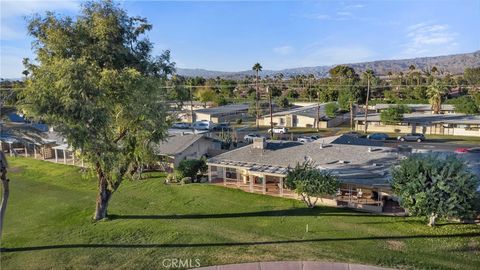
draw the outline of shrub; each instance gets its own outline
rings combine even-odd
[[[328,117],[333,118],[335,117],[339,108],[338,104],[336,103],[332,102],[325,105],[325,113]]]
[[[236,120],[236,124],[240,124],[238,125],[242,124],[243,120],[241,118]]]
[[[285,180],[285,186],[290,189],[295,191],[302,199],[309,208],[313,208],[316,205],[318,198],[324,195],[332,195],[336,193],[340,185],[340,184],[336,177],[327,171],[321,171],[315,168],[313,163],[307,161],[301,164],[297,164],[295,168],[289,171]],[[311,198],[315,196],[315,199]]]
[[[207,167],[205,159],[187,159],[181,161],[177,169],[178,175],[178,179],[182,179],[186,177],[190,177],[192,179],[196,179],[197,174],[201,173],[205,173],[208,167]]]
[[[479,185],[479,181],[476,175],[471,172],[465,161],[459,159],[453,155],[449,155],[445,157],[441,157],[437,155],[424,155],[416,154],[400,162],[399,166],[393,169],[391,183],[394,193],[399,197],[400,205],[404,208],[408,210],[411,215],[420,216],[424,216],[429,218],[428,226],[434,226],[437,218],[467,218],[473,215],[475,196]]]

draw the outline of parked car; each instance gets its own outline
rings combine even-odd
[[[305,136],[301,136],[297,138],[297,141],[303,143],[313,142],[315,140],[311,138],[313,137]]]
[[[174,123],[172,126],[172,128],[181,129],[189,129],[191,128],[191,124],[187,123],[179,122],[178,123]]]
[[[417,133],[411,133],[402,136],[398,136],[397,139],[397,140],[402,141],[414,141],[421,142],[425,140],[425,136],[423,134]]]
[[[471,153],[480,153],[480,147],[475,147],[467,149],[468,152]]]
[[[284,127],[274,127],[273,129],[273,133],[276,134],[283,134],[288,132],[288,128]],[[268,133],[270,133],[272,129],[270,129],[269,128]]]
[[[219,123],[221,124],[217,124],[213,129],[215,131],[232,131],[232,129],[229,123]]]
[[[320,137],[321,136],[313,135],[315,136],[311,136],[309,137],[313,140],[318,140]]]
[[[456,148],[455,151],[455,153],[467,153],[469,149],[467,148]]]
[[[197,121],[193,124],[193,128],[196,130],[212,130],[214,127],[215,126],[213,122],[209,121]]]
[[[389,139],[389,136],[387,134],[383,133],[375,133],[367,135],[367,139],[373,140],[384,141]]]
[[[258,134],[248,134],[244,136],[244,141],[248,142],[252,142],[255,138],[265,138],[265,137]]]

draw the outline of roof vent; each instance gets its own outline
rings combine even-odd
[[[252,148],[255,149],[266,149],[266,142],[265,138],[254,138],[253,141]]]

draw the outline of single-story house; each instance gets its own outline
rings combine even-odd
[[[388,180],[391,166],[397,162],[400,156],[396,149],[383,147],[378,147],[332,143],[340,137],[336,136],[320,139],[314,142],[304,144],[292,141],[267,141],[260,139],[254,140],[253,144],[224,153],[211,158],[207,161],[209,182],[240,189],[248,192],[294,198],[300,198],[293,192],[285,188],[283,184],[289,169],[306,160],[313,161],[317,169],[328,170],[339,178],[341,186],[336,195],[322,197],[319,202],[327,205],[353,208],[374,212],[386,212],[399,208],[392,193]]]
[[[430,104],[403,104],[406,106],[410,108],[412,113],[414,113],[433,114],[434,113]],[[399,106],[396,104],[377,104],[373,106],[373,110],[377,113],[381,113],[380,112],[389,108]],[[455,106],[451,104],[442,104],[441,107],[440,113],[443,114],[448,114],[455,113]],[[369,109],[370,111],[370,107],[369,105]]]
[[[388,125],[381,122],[380,113],[372,113],[367,116],[368,126],[368,132],[375,132],[400,133],[419,133],[435,135],[473,136],[480,137],[480,115],[450,114],[424,114],[418,113],[404,114],[404,119],[396,125]],[[355,127],[357,131],[364,131],[364,115],[358,115],[355,118]]]
[[[166,171],[170,171],[177,167],[182,160],[189,159],[198,159],[202,157],[208,157],[212,150],[219,150],[221,146],[219,141],[201,134],[192,134],[180,135],[176,135],[170,136],[164,141],[154,145],[154,153],[162,157],[162,165]]]
[[[326,128],[338,126],[349,119],[349,114],[345,114],[339,115],[333,118],[326,116],[325,112],[325,108],[326,102],[319,105],[317,104],[298,107],[288,110],[277,112],[272,114],[272,123],[277,126],[291,127],[320,128]],[[259,120],[259,125],[270,126],[270,114],[262,116]]]
[[[221,106],[202,109],[198,109],[193,111],[194,117],[194,121],[199,121],[204,120],[211,121],[214,123],[219,123],[231,121],[234,121],[238,119],[243,119],[248,117],[249,104],[245,103],[238,104],[232,104]]]

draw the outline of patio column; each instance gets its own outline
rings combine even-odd
[[[282,177],[280,177],[279,185],[280,190],[279,193],[280,191],[280,196],[283,197],[284,190],[283,189],[283,184],[284,178]]]
[[[10,156],[13,156],[13,153],[12,144],[13,143],[9,142],[9,146]]]
[[[248,175],[250,188],[250,192],[254,193],[253,192],[253,183],[254,177],[253,177],[250,175]]]
[[[240,170],[236,169],[236,175],[237,183],[236,181],[237,187],[241,187],[240,186],[241,179]]]
[[[72,154],[72,165],[75,165],[75,155],[73,151]]]
[[[63,154],[64,164],[67,164],[66,156],[66,152],[64,148],[63,150]]]
[[[212,181],[212,176],[211,167],[209,164],[208,169],[208,182],[211,183]]]
[[[226,186],[226,167],[223,167],[222,169],[224,186]]]
[[[81,161],[81,167],[84,167],[84,162],[82,158]]]
[[[262,178],[262,193],[265,194],[266,194],[266,175],[263,175]]]
[[[27,145],[25,142],[24,147],[24,152],[25,150],[24,155],[26,157],[28,157],[28,152]]]
[[[35,160],[36,158],[36,154],[37,156],[36,150],[36,146],[37,145],[33,144],[34,158]]]
[[[55,163],[58,163],[58,158],[57,149],[56,148],[54,149],[55,153]]]

